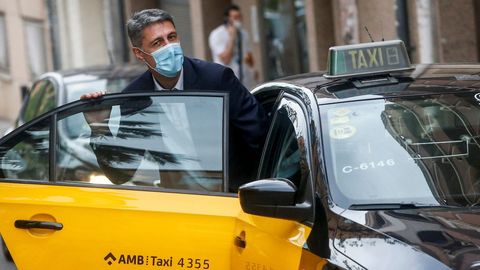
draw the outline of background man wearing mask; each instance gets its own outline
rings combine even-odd
[[[213,30],[209,36],[209,44],[214,62],[218,63],[231,68],[243,84],[249,89],[254,86],[254,79],[252,67],[254,63],[252,54],[249,45],[248,34],[242,27],[242,18],[240,10],[237,5],[230,5],[225,10],[224,14],[225,18],[224,23]]]
[[[266,117],[262,108],[257,101],[235,76],[231,69],[220,65],[184,56],[172,17],[165,11],[158,9],[148,9],[135,13],[127,23],[127,30],[132,46],[132,50],[136,58],[146,64],[148,70],[124,89],[122,93],[129,93],[164,90],[215,90],[229,93],[229,121],[230,125],[229,152],[231,188],[233,192],[244,181],[253,176],[258,162],[258,158],[266,131]],[[95,130],[93,123],[102,123],[109,115],[102,116],[98,115],[85,115],[92,129],[92,138],[112,137],[110,130]],[[95,92],[81,96],[82,99],[96,98],[102,96],[105,92]],[[102,150],[100,146],[94,147],[97,156],[97,160],[101,161]],[[109,169],[102,166],[104,171]],[[115,175],[114,171],[109,175]]]

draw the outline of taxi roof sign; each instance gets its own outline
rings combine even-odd
[[[330,78],[355,77],[368,75],[387,74],[392,72],[409,70],[413,69],[406,51],[404,43],[400,40],[365,43],[352,45],[336,46],[329,49],[327,73],[323,76]]]

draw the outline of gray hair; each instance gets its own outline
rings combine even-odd
[[[170,14],[163,10],[159,9],[146,9],[138,12],[135,12],[133,16],[128,20],[126,25],[127,27],[127,32],[130,39],[131,43],[134,47],[141,47],[142,45],[143,34],[143,30],[149,25],[153,23],[160,22],[169,21],[175,26],[174,21],[173,23],[173,18]]]

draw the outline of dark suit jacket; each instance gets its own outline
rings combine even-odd
[[[231,69],[218,64],[208,62],[196,59],[185,57],[183,66],[184,86],[184,90],[189,91],[205,91],[211,90],[225,92],[229,94],[229,124],[230,128],[229,145],[229,165],[230,191],[236,191],[239,186],[249,180],[252,180],[255,175],[266,131],[266,117],[262,107],[258,103],[254,96],[242,85],[236,77]],[[152,75],[150,71],[146,71],[125,88],[122,92],[129,93],[155,91],[155,87]],[[108,170],[100,161],[98,151],[95,151],[100,165],[108,177]]]
[[[239,133],[240,137],[252,148],[258,148],[264,137],[266,129],[266,117],[262,107],[258,103],[256,99],[250,93],[238,80],[231,69],[218,64],[185,57],[183,66],[184,78],[184,90],[214,90],[229,93],[229,112],[231,133]],[[127,93],[154,91],[155,87],[152,75],[150,71],[146,71],[125,88],[122,92]]]

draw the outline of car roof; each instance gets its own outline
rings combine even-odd
[[[328,79],[323,76],[326,72],[320,72],[308,73],[285,77],[275,80],[274,83],[286,83],[301,87],[306,91],[312,92],[315,96],[319,104],[325,104],[342,102],[346,100],[363,100],[372,99],[372,93],[377,98],[380,96],[393,96],[398,97],[420,95],[429,95],[442,92],[471,91],[480,91],[480,65],[476,64],[419,64],[411,71],[371,76],[372,77],[360,77]],[[398,82],[396,83],[384,84],[365,86],[360,85],[356,82],[367,82],[387,78],[387,76]],[[376,89],[373,93],[371,89]]]
[[[66,90],[69,89],[64,86],[71,84],[82,83],[101,80],[110,80],[125,79],[127,82],[132,81],[147,70],[144,64],[122,64],[120,65],[111,65],[95,66],[73,69],[53,71],[43,74],[34,81],[37,82],[46,79],[55,83],[58,87],[57,102],[57,106],[61,105],[72,100],[66,100]]]
[[[142,73],[147,70],[144,65],[140,64],[124,64],[120,65],[95,66],[73,69],[57,71],[54,72],[64,77],[75,76],[81,74],[102,77],[100,78],[117,77],[130,77],[132,73],[137,74]]]
[[[146,69],[145,66],[140,64],[124,64],[120,65],[114,65],[94,66],[81,68],[62,70],[54,71],[43,74],[34,81],[42,80],[48,78],[56,81],[61,84],[65,84],[93,80],[113,78],[130,78],[137,77],[147,70]]]

